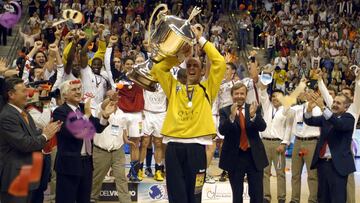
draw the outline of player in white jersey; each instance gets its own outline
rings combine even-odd
[[[155,151],[154,149],[155,169],[154,179],[158,181],[163,181],[164,179],[162,172],[164,167],[163,162],[164,156],[164,152],[162,144],[162,135],[159,133],[162,128],[163,122],[165,118],[167,107],[167,99],[165,94],[163,90],[160,85],[157,85],[156,92],[144,91],[144,98],[145,104],[143,114],[144,114],[143,127],[143,135],[141,144],[140,155],[140,165],[141,169],[139,173],[142,173],[142,168],[144,159],[146,155],[147,147],[151,140],[152,135]]]

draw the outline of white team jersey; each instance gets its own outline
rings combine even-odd
[[[233,103],[231,95],[231,89],[233,86],[235,82],[234,81],[230,81],[226,82],[225,81],[220,85],[220,89],[218,94],[219,100],[219,108],[223,108],[224,107],[232,104]]]
[[[167,99],[165,94],[163,90],[159,84],[157,84],[157,90],[154,92],[147,91],[145,90],[143,94],[144,96],[144,100],[145,104],[144,105],[144,109],[153,112],[164,112],[166,111],[167,103]]]
[[[255,91],[256,86],[254,84],[253,80],[250,78],[245,78],[240,81],[245,84],[247,88],[247,94],[246,103],[250,104],[254,102],[254,101],[257,102],[256,91],[257,92],[259,92],[259,90]],[[257,93],[258,94],[260,93]]]
[[[96,108],[98,104],[100,104],[104,99],[107,89],[107,83],[103,76],[97,75],[94,74],[89,66],[85,67],[87,68],[81,69],[81,77],[83,88],[84,98],[92,96],[94,97],[91,103],[92,108]]]
[[[212,115],[219,115],[219,93],[216,98],[213,102],[212,107]]]

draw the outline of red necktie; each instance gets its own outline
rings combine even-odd
[[[328,144],[327,141],[325,141],[320,150],[319,157],[322,158],[323,158],[326,152],[326,148]]]
[[[29,125],[29,121],[27,113],[24,111],[23,112],[22,110],[21,115],[27,124]]]
[[[240,149],[243,149],[241,150],[246,151],[249,146],[248,144],[248,140],[246,131],[245,122],[245,118],[242,112],[242,108],[239,108],[240,125],[241,129],[240,140]]]

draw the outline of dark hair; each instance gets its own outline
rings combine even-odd
[[[330,87],[327,87],[328,91],[334,91],[336,96],[337,93],[337,90],[336,90],[332,87],[328,86]],[[343,89],[345,89],[344,87]]]
[[[232,70],[236,70],[237,68],[234,63],[230,62],[229,62],[225,64],[230,66]]]
[[[349,90],[351,92],[351,96],[354,96],[354,92],[352,88],[348,87],[344,87],[344,89],[343,87],[341,91],[344,90]]]
[[[233,93],[236,89],[237,90],[241,88],[245,88],[246,90],[246,94],[248,91],[246,85],[242,83],[236,83],[232,86],[231,91],[231,95],[233,95]]]
[[[275,93],[279,93],[283,95],[284,95],[284,92],[282,90],[278,89],[274,89],[271,94],[271,98]]]
[[[34,60],[35,60],[36,56],[40,53],[44,55],[46,62],[47,60],[47,54],[46,56],[45,52],[41,51],[39,51],[35,53],[33,57]],[[35,61],[34,61],[34,62],[35,62]]]
[[[96,57],[92,59],[91,64],[92,66],[93,61],[98,60],[102,63],[103,63],[103,60],[101,58],[97,57]]]
[[[132,60],[134,63],[135,61],[133,57],[126,56],[128,57],[123,58],[122,60],[122,64],[125,64],[127,60]]]
[[[179,81],[188,79],[187,78],[186,69],[182,68],[179,68],[178,72],[177,73],[177,80]]]
[[[18,84],[23,84],[24,82],[23,80],[17,77],[11,77],[13,78],[9,78],[5,79],[5,89],[3,97],[4,95],[4,101],[8,103],[9,97],[8,93],[15,90],[15,86]]]
[[[341,96],[345,98],[345,104],[347,108],[351,105],[352,101],[349,97],[344,94],[340,92],[340,93],[337,94],[337,96]]]

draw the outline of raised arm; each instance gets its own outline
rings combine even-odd
[[[106,72],[108,75],[110,84],[111,84],[112,89],[114,89],[115,85],[114,78],[113,80],[113,75],[111,69],[111,56],[113,48],[112,47],[108,47],[107,49],[106,47],[106,50],[104,58],[104,64]]]
[[[174,57],[168,57],[158,63],[154,64],[150,72],[154,79],[158,81],[164,91],[164,92],[168,98],[170,97],[173,83],[177,83],[175,79],[172,75],[170,71],[171,68],[179,64],[178,58]]]
[[[91,42],[93,42],[96,37],[95,33],[94,35],[89,38],[86,42],[84,46],[82,48],[80,54],[80,65],[82,69],[83,67],[83,69],[87,67],[89,62],[87,54],[88,50],[88,47]]]
[[[27,56],[26,59],[25,66],[23,70],[22,79],[24,82],[24,84],[28,84],[29,82],[29,78],[31,66],[32,60],[33,62],[33,57],[40,49],[43,45],[44,44],[40,41],[36,41],[33,48]]]
[[[331,95],[330,96],[329,92],[322,79],[322,74],[320,74],[318,80],[318,87],[325,102],[328,107],[331,107],[333,103],[333,99]]]
[[[109,79],[112,89],[116,88],[115,87],[115,84],[112,72],[111,61],[111,57],[113,49],[113,46],[117,43],[118,39],[116,36],[111,36],[109,40],[109,43],[107,48],[106,49],[104,59],[104,63],[105,69],[108,75]]]
[[[226,65],[224,57],[220,54],[213,44],[205,40],[202,36],[199,40],[200,45],[204,47],[203,48],[211,65],[209,71],[209,73],[207,81],[207,90],[209,93],[210,98],[211,96],[211,101],[214,101],[220,88],[220,85],[224,76],[226,69]]]
[[[353,109],[355,114],[358,116],[359,116],[360,112],[360,73],[356,78],[355,83],[354,98],[350,108],[352,108]]]

